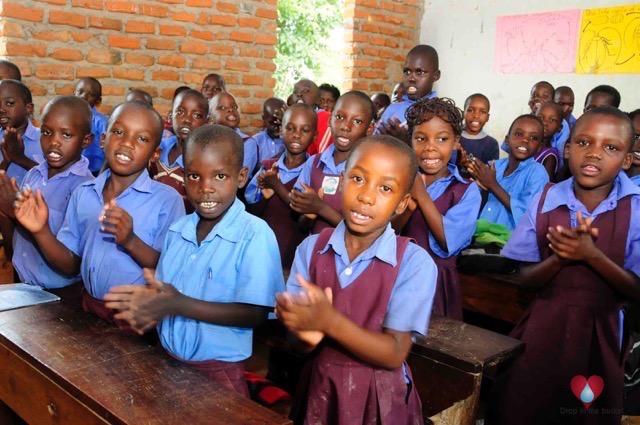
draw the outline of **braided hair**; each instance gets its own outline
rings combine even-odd
[[[455,135],[460,136],[462,132],[463,113],[455,104],[454,100],[447,98],[436,98],[429,99],[421,99],[417,101],[406,111],[405,115],[409,129],[409,134],[412,135],[414,127],[429,121],[434,117],[438,117],[452,126]]]

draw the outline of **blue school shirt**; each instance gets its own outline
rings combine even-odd
[[[569,128],[572,129],[575,124],[577,120],[571,113],[567,121],[569,125]]]
[[[338,175],[345,171],[346,160],[336,165],[333,158],[335,150],[335,146],[331,144],[324,152],[320,154],[320,159],[316,167],[322,167],[323,174]],[[310,186],[312,168],[316,155],[314,155],[307,160],[304,164],[294,188],[304,191],[301,183]]]
[[[560,154],[559,158],[559,162],[558,169],[560,169],[564,163],[564,147],[566,143],[570,136],[571,128],[570,124],[565,120],[563,118],[561,130],[553,136],[551,142],[551,146],[556,148]],[[501,145],[501,149],[505,152],[509,153],[509,148],[506,143],[506,138]]]
[[[379,121],[381,123],[385,123],[393,118],[398,118],[402,125],[406,126],[407,124],[405,114],[408,108],[417,101],[412,100],[405,94],[402,102],[394,102],[389,105],[385,110]],[[437,91],[433,91],[422,98],[424,99],[431,99],[437,97]],[[375,128],[374,134],[380,134],[379,129],[379,124]]]
[[[157,279],[174,285],[183,295],[210,302],[227,303],[240,303],[270,307],[275,307],[275,294],[284,290],[284,282],[278,246],[274,233],[264,221],[247,213],[242,203],[237,198],[225,215],[201,243],[197,244],[196,227],[200,217],[195,213],[184,217],[172,225],[167,236],[157,269]],[[159,323],[158,331],[163,347],[176,357],[188,361],[202,361],[215,360],[229,362],[237,362],[247,359],[252,353],[252,329],[215,325],[179,316],[168,316]]]
[[[256,141],[252,138],[249,138],[244,141],[244,155],[243,166],[248,167],[248,176],[251,177],[254,175],[254,171],[258,165],[258,149]]]
[[[21,188],[24,189],[28,184],[33,190],[40,189],[49,209],[48,225],[54,235],[58,233],[64,221],[68,203],[76,187],[86,182],[95,180],[88,168],[89,162],[86,158],[82,157],[66,170],[48,179],[49,164],[45,161],[31,169],[25,177]],[[18,225],[14,234],[14,248],[13,265],[23,282],[45,288],[60,288],[79,280],[79,275],[69,276],[59,274],[49,265],[41,254],[28,231]]]
[[[257,145],[257,160],[258,164],[261,164],[263,160],[276,157],[282,154],[285,150],[284,142],[282,138],[270,138],[266,129],[250,137],[254,139]]]
[[[141,268],[125,249],[115,243],[115,237],[111,234],[102,232],[99,217],[104,205],[102,193],[107,180],[111,175],[110,170],[106,170],[93,181],[79,186],[73,194],[67,210],[64,224],[57,237],[65,246],[81,258],[81,275],[87,290],[95,298],[102,299],[112,286],[127,284],[144,284],[144,280]],[[146,169],[132,184],[116,198],[117,205],[126,211],[133,219],[134,233],[148,245],[159,251],[163,245],[166,234],[171,224],[185,214],[184,203],[182,198],[175,189],[151,179]]]
[[[383,233],[374,243],[351,262],[345,244],[346,225],[343,220],[337,226],[327,244],[319,253],[324,253],[331,248],[335,254],[336,271],[341,288],[348,286],[367,268],[374,258],[396,267],[400,267],[396,281],[392,291],[383,326],[400,332],[416,332],[423,335],[427,334],[437,279],[437,267],[426,250],[414,243],[409,243],[399,266],[396,253],[397,241],[395,233],[389,224]],[[308,280],[310,264],[314,246],[319,234],[308,236],[298,247],[287,284],[287,292],[299,293],[303,291],[297,280],[297,274]]]
[[[427,187],[427,191],[433,201],[436,201],[444,192],[454,179],[469,186],[459,202],[447,211],[443,216],[443,223],[448,251],[444,251],[438,244],[431,232],[429,239],[429,245],[433,252],[440,257],[445,258],[456,255],[464,248],[469,245],[475,232],[476,219],[482,202],[480,191],[476,183],[467,181],[462,178],[456,166],[448,163],[449,175],[439,179]]]
[[[287,153],[283,153],[275,164],[278,170],[280,180],[283,184],[287,184],[292,180],[298,178],[303,168],[306,164],[306,162],[293,169],[288,169],[285,165],[285,160]],[[245,199],[248,204],[257,203],[261,198],[261,191],[258,187],[257,181],[259,174],[263,172],[264,167],[261,167],[249,183],[245,192]],[[277,196],[275,193],[273,196]]]
[[[640,186],[640,175],[635,175],[637,176],[630,177],[631,182],[632,182],[637,185]]]
[[[24,145],[24,152],[26,156],[39,164],[45,161],[40,142],[40,129],[34,126],[29,119],[24,135],[22,137]],[[7,169],[7,176],[11,178],[15,177],[19,187],[21,185],[23,180],[29,170],[26,169],[12,162]],[[4,129],[0,129],[0,140],[4,139]],[[0,162],[3,158],[2,154],[0,151]]]
[[[162,163],[171,168],[178,166],[184,169],[183,158],[182,154],[177,158],[173,164],[169,164],[169,153],[173,146],[178,143],[177,136],[171,136],[166,138],[161,141],[160,147],[162,151],[159,160]]]
[[[92,127],[91,130],[94,136],[92,143],[88,147],[84,149],[82,155],[86,157],[89,161],[89,170],[93,173],[99,172],[104,162],[105,158],[104,150],[100,147],[102,134],[106,132],[107,125],[108,121],[107,117],[99,112],[96,107],[93,107]]]
[[[487,220],[493,223],[505,225],[511,232],[514,229],[521,219],[535,195],[542,191],[545,185],[549,182],[549,178],[545,168],[532,157],[519,163],[518,167],[509,177],[503,177],[508,165],[510,159],[506,158],[495,161],[496,167],[496,177],[497,181],[510,196],[511,213],[509,213],[496,197],[491,193],[489,193],[488,200],[481,212],[479,217]]]

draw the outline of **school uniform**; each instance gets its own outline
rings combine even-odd
[[[587,423],[610,424],[620,423],[623,401],[623,362],[628,349],[628,336],[623,329],[624,298],[589,267],[581,263],[567,263],[557,275],[543,288],[511,335],[526,343],[525,351],[511,367],[505,386],[506,393],[501,411],[503,423]],[[608,197],[590,213],[575,196],[573,178],[549,187],[535,198],[522,221],[501,253],[515,260],[536,263],[552,255],[546,235],[550,226],[576,227],[578,211],[586,218],[594,218],[593,227],[600,229],[594,243],[604,254],[621,267],[640,277],[640,251],[636,248],[640,237],[640,223],[634,219],[640,212],[640,190],[621,171]],[[584,409],[583,403],[571,393],[571,379],[579,374],[588,377],[598,374],[604,381],[604,390],[589,408],[598,410],[607,409],[610,414],[567,414],[566,409]]]
[[[466,152],[486,164],[487,164],[491,161],[499,159],[499,148],[497,140],[486,133],[482,131],[476,135],[471,135],[464,131],[463,131],[460,138],[460,144]]]
[[[257,151],[257,163],[259,167],[262,162],[267,159],[278,157],[285,151],[284,141],[279,137],[273,138],[269,135],[266,129],[253,135],[251,138],[255,140]]]
[[[560,167],[560,154],[557,149],[551,146],[552,147],[547,147],[537,152],[534,156],[534,160],[539,164],[543,165],[544,161],[549,157],[556,157],[556,166],[552,173],[557,173]]]
[[[497,181],[510,196],[511,214],[507,210],[493,194],[489,193],[487,202],[481,212],[479,217],[496,224],[502,224],[512,231],[516,226],[529,206],[532,198],[544,188],[545,184],[549,182],[549,177],[545,168],[532,157],[519,163],[517,169],[510,175],[505,177],[504,174],[508,166],[509,160],[508,158],[501,159],[495,162],[496,176]]]
[[[184,217],[173,224],[169,230],[157,268],[157,279],[172,284],[183,295],[210,302],[252,304],[271,308],[275,306],[275,293],[284,290],[284,280],[275,236],[264,221],[245,212],[243,205],[237,198],[220,221],[198,246],[196,230],[199,217],[196,213]],[[251,357],[253,329],[216,325],[178,316],[168,316],[159,323],[158,330],[162,345],[171,355],[244,394],[248,394],[243,374],[244,366],[243,361]]]
[[[463,179],[454,165],[448,164],[450,174],[446,177],[441,178],[429,185],[426,189],[443,218],[443,223],[447,245],[447,251],[443,250],[435,240],[419,207],[412,214],[400,234],[412,238],[431,255],[438,269],[438,276],[433,307],[433,312],[439,315],[462,320],[462,299],[456,263],[458,253],[470,243],[474,234],[476,220],[481,204],[481,196],[479,188],[476,184]]]
[[[567,121],[563,119],[562,124],[561,130],[554,135],[551,141],[551,147],[556,148],[559,153],[559,159],[558,170],[564,163],[564,148],[566,143],[570,137],[571,127]]]
[[[40,129],[34,126],[30,120],[29,120],[22,138],[24,145],[24,155],[39,164],[44,161],[44,156],[40,142]],[[28,170],[12,162],[7,169],[7,175],[10,179],[15,177],[19,187],[28,171]],[[0,129],[0,142],[4,137],[4,129]],[[0,162],[3,158],[2,154],[0,151]]]
[[[629,179],[635,184],[639,186],[640,186],[640,174],[632,177]]]
[[[93,113],[91,131],[94,136],[92,143],[88,147],[84,149],[82,155],[86,157],[89,161],[89,169],[93,174],[98,173],[101,169],[105,159],[104,150],[100,147],[102,134],[106,132],[108,121],[107,117],[99,112],[95,106],[91,109]]]
[[[89,162],[86,158],[82,157],[63,172],[57,174],[51,178],[48,177],[49,165],[46,161],[33,168],[26,175],[20,188],[30,187],[34,192],[39,188],[48,206],[49,212],[48,225],[54,235],[58,233],[63,223],[68,203],[76,187],[86,182],[95,180],[88,168]],[[29,232],[22,227],[17,225],[13,240],[14,254],[12,263],[22,282],[46,288],[59,288],[70,285],[80,279],[78,275],[68,276],[57,273],[45,260]]]
[[[380,134],[379,128],[381,123],[387,123],[390,119],[396,118],[400,121],[402,126],[407,127],[407,120],[405,114],[409,107],[413,105],[416,101],[411,99],[405,94],[403,97],[401,102],[393,102],[386,108],[377,125],[374,134]],[[438,96],[436,91],[432,91],[421,99],[432,99]]]
[[[185,176],[184,169],[183,157],[181,153],[172,164],[169,160],[169,154],[171,150],[178,142],[176,135],[162,140],[160,147],[162,151],[158,160],[150,165],[150,176],[155,180],[174,188],[181,196],[187,213],[191,213],[195,210],[187,197],[184,181]]]
[[[570,115],[566,121],[568,124],[570,129],[572,129],[575,124],[577,120],[573,115],[574,114],[570,114]]]
[[[113,314],[105,316],[110,310],[102,310],[103,305],[102,300],[112,286],[127,284],[145,284],[142,269],[125,249],[116,244],[115,238],[112,234],[101,231],[100,215],[104,207],[103,191],[106,181],[111,175],[110,170],[106,170],[93,181],[85,183],[77,188],[72,195],[66,214],[64,224],[57,237],[66,247],[81,258],[81,275],[86,291],[82,302],[86,309],[109,321]],[[162,247],[167,231],[173,222],[184,215],[184,206],[181,198],[175,190],[150,178],[148,173],[145,169],[140,176],[124,191],[115,199],[119,207],[125,210],[133,219],[134,233],[148,245],[159,251]]]
[[[282,267],[288,269],[291,267],[297,246],[304,240],[307,234],[301,231],[297,222],[299,214],[292,210],[288,203],[284,202],[275,192],[269,200],[262,200],[262,194],[257,182],[259,174],[263,172],[264,168],[262,166],[248,185],[245,194],[245,199],[248,204],[255,204],[262,201],[266,204],[259,215],[266,222],[276,235],[282,263]],[[287,168],[285,164],[285,159],[288,152],[284,152],[280,157],[275,164],[281,181],[289,191],[293,190],[294,185],[303,168],[304,164],[292,169]]]
[[[317,192],[322,188],[324,191],[323,202],[340,212],[342,211],[341,202],[341,193],[339,189],[339,185],[341,174],[345,169],[346,164],[346,160],[336,165],[334,161],[335,146],[331,145],[327,150],[320,154],[315,155],[308,159],[301,171],[298,179],[293,188],[303,191],[302,183],[312,188]],[[332,226],[319,216],[315,221],[311,234],[319,233],[323,229]]]
[[[302,290],[295,277],[299,274],[322,288],[331,288],[333,293],[333,306],[360,326],[374,332],[381,332],[386,328],[402,332],[415,332],[425,335],[429,324],[437,274],[436,267],[427,252],[406,238],[396,236],[390,225],[374,243],[354,260],[350,262],[345,243],[346,226],[343,220],[335,229],[324,229],[321,234],[308,237],[298,248],[287,286],[288,291],[299,294]],[[364,423],[401,424],[423,424],[420,400],[413,384],[410,370],[407,365],[391,370],[375,367],[354,356],[330,338],[325,338],[314,351],[303,370],[298,393],[292,413],[295,423],[322,423],[341,424]]]

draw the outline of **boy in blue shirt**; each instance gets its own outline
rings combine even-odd
[[[142,267],[156,267],[165,237],[171,223],[185,214],[182,199],[175,190],[150,178],[147,171],[149,161],[160,154],[158,148],[163,128],[163,119],[148,103],[135,101],[118,105],[112,113],[103,141],[108,169],[94,181],[82,184],[74,192],[68,206],[63,226],[56,237],[47,223],[48,207],[40,190],[33,192],[28,188],[18,196],[15,213],[17,221],[30,232],[47,262],[62,275],[74,275],[80,272],[84,283],[83,304],[85,310],[115,324],[113,316],[101,300],[111,287],[122,282],[143,283]],[[115,323],[123,327],[124,323]]]
[[[568,123],[570,130],[575,125],[576,119],[572,114],[575,104],[575,96],[573,91],[570,87],[566,86],[561,86],[556,88],[554,98],[553,97],[554,102],[562,106],[564,113],[564,120]]]
[[[194,130],[185,143],[183,156],[185,168],[187,195],[196,211],[173,224],[167,236],[155,276],[152,270],[146,270],[147,287],[127,285],[113,288],[106,298],[108,307],[122,311],[115,316],[128,321],[133,328],[141,332],[157,324],[162,346],[174,357],[200,371],[212,379],[247,396],[247,385],[243,374],[245,361],[252,353],[252,329],[264,321],[275,304],[275,293],[284,289],[284,282],[275,234],[264,221],[245,212],[243,204],[236,198],[237,190],[247,182],[247,169],[243,165],[243,143],[239,136],[231,129],[218,125],[209,125]]]
[[[83,155],[89,160],[89,169],[95,175],[100,172],[105,159],[105,154],[100,144],[102,135],[105,131],[107,126],[107,118],[97,110],[97,106],[99,106],[102,100],[102,87],[99,81],[92,77],[86,77],[80,79],[76,85],[74,95],[85,99],[91,107],[93,112],[92,125],[92,132],[94,135],[93,143],[83,151]]]
[[[276,98],[269,98],[264,102],[262,118],[264,123],[265,129],[255,134],[248,140],[244,143],[255,143],[255,147],[257,151],[257,167],[260,167],[264,160],[280,156],[285,150],[284,142],[280,136],[280,120],[282,116],[281,110],[286,107],[283,100]]]

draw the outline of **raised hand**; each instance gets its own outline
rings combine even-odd
[[[16,220],[27,230],[33,234],[40,232],[48,224],[49,209],[39,189],[34,194],[31,188],[27,187],[19,193],[14,205],[14,212]]]
[[[2,141],[2,153],[4,158],[9,162],[15,162],[19,161],[25,157],[24,150],[24,142],[22,136],[17,129],[13,128],[8,128],[5,132]]]
[[[102,224],[101,231],[115,235],[115,242],[120,245],[126,248],[132,243],[135,237],[133,230],[133,219],[126,211],[119,207],[114,199],[109,202],[102,210],[99,220]]]
[[[0,212],[6,216],[12,218],[14,217],[14,206],[19,190],[17,183],[15,178],[9,179],[9,178],[4,170],[0,170]]]
[[[498,184],[496,176],[495,161],[491,163],[491,166],[488,165],[479,160],[474,158],[468,165],[467,169],[472,176],[474,181],[484,190],[491,190],[491,188]]]
[[[293,210],[306,216],[310,219],[315,219],[320,211],[324,206],[323,198],[324,193],[321,188],[319,192],[315,192],[315,190],[303,183],[300,184],[303,186],[304,191],[300,191],[295,189],[291,191],[289,196],[290,200],[290,206]]]
[[[380,121],[378,125],[378,131],[382,134],[390,135],[406,142],[410,141],[410,137],[408,133],[408,127],[400,121],[397,117],[393,117],[385,122]]]
[[[594,239],[598,234],[598,229],[592,227],[592,218],[583,219],[582,214],[578,212],[577,220],[579,225],[575,228],[568,229],[561,226],[550,227],[547,236],[550,249],[556,253],[560,258],[570,261],[587,261],[597,256],[600,252],[594,243]]]

